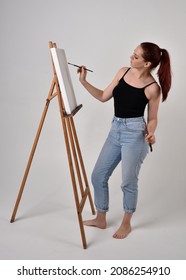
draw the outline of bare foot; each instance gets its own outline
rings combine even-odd
[[[84,225],[89,226],[97,227],[101,229],[105,229],[106,227],[106,222],[101,222],[96,219],[91,219],[93,220],[87,220],[83,222]]]
[[[129,224],[121,224],[121,225],[114,235],[113,234],[113,238],[119,239],[123,239],[126,238],[131,231],[131,225]]]
[[[94,219],[85,221],[82,223],[87,226],[92,226],[97,227],[101,229],[105,229],[107,225],[106,220],[106,213],[102,213],[98,212],[97,215],[98,216]]]

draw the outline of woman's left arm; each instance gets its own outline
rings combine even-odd
[[[158,111],[161,95],[161,93],[160,88],[158,84],[153,84],[153,85],[147,88],[147,95],[149,98],[148,106],[147,125],[147,132],[145,136],[147,143],[154,144],[155,142],[155,136],[154,134],[157,127],[158,119]]]

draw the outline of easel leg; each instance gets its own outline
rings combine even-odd
[[[80,160],[80,164],[82,171],[83,176],[86,188],[88,191],[88,196],[91,208],[92,213],[94,216],[95,212],[94,205],[93,203],[91,194],[89,186],[87,177],[85,169],[83,160],[82,155],[79,144],[77,135],[74,123],[73,118],[70,118],[70,121],[73,133],[76,146],[78,154],[79,160]]]
[[[78,194],[76,181],[72,158],[70,144],[71,144],[72,149],[75,162],[76,162],[77,159],[75,155],[73,139],[71,133],[69,121],[69,119],[62,116],[61,116],[63,128],[66,146],[69,164],[72,182],[75,200],[78,217],[81,234],[82,239],[83,247],[85,250],[87,248],[87,244],[85,235],[82,217],[81,212],[82,212],[80,207]],[[70,143],[69,140],[69,136],[70,138]],[[77,168],[77,165],[76,166]]]
[[[38,142],[41,132],[46,115],[46,113],[47,113],[50,101],[47,99],[45,107],[42,115],[38,129],[36,135],[34,142],[29,158],[24,175],[20,189],[18,195],[14,209],[12,215],[10,222],[14,222],[17,211],[22,195],[25,185],[27,178],[31,165],[34,155]]]

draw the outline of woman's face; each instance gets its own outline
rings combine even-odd
[[[131,60],[130,59],[131,66],[135,68],[139,68],[144,67],[146,62],[145,61],[142,55],[143,54],[143,50],[141,46],[138,46],[134,51],[130,58]]]

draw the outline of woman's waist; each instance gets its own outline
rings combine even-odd
[[[113,118],[113,122],[114,121],[121,123],[125,123],[140,122],[145,122],[144,116],[136,117],[122,118],[114,116]]]

